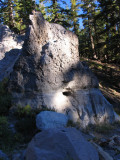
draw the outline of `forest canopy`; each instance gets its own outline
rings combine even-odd
[[[66,0],[51,0],[41,0],[37,1],[33,0],[0,0],[0,23],[9,26],[11,30],[15,32],[20,34],[24,33],[30,22],[29,17],[33,10],[40,11],[44,17],[47,21],[57,23],[63,25],[67,29],[73,32],[78,35],[79,41],[79,46],[80,56],[83,57],[100,60],[104,62],[110,63],[114,62],[115,63],[120,63],[120,0]]]

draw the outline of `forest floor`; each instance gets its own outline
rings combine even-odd
[[[81,61],[86,61],[89,67],[97,77],[99,82],[99,87],[106,99],[113,105],[114,109],[119,116],[120,116],[120,65],[113,64],[101,63],[100,61],[94,60],[89,60],[85,58],[81,58]],[[120,160],[120,144],[118,147],[114,142],[114,137],[117,137],[119,140],[119,144],[120,142],[120,122],[115,122],[115,123],[108,125],[110,124],[106,124],[88,127],[85,131],[87,133],[86,131],[88,131],[88,135],[86,134],[88,136],[87,138],[88,140],[91,139],[89,136],[92,135],[92,140],[94,142],[103,148],[103,150],[107,152],[114,160]]]
[[[113,64],[101,63],[100,61],[84,59],[82,57],[82,60],[86,61],[89,66],[93,72],[97,77],[99,81],[99,87],[103,94],[106,98],[113,106],[116,112],[120,115],[120,65]]]

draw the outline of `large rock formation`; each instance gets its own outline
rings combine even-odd
[[[104,122],[114,122],[115,118],[114,112],[111,104],[104,98],[102,94],[98,88],[99,87],[98,82],[96,78],[84,62],[79,62],[78,43],[78,39],[76,35],[69,31],[68,31],[60,25],[51,23],[51,24],[46,21],[41,14],[36,12],[35,14],[30,16],[31,24],[26,34],[26,38],[23,47],[22,53],[14,66],[14,70],[11,75],[9,84],[9,88],[12,92],[14,99],[14,103],[23,105],[29,104],[35,108],[46,107],[68,115],[68,117],[74,121],[80,121],[81,125],[84,126],[88,125],[90,123],[94,124]]]
[[[99,160],[98,152],[96,150],[90,143],[86,141],[82,135],[82,133],[74,128],[65,128],[61,130],[57,129],[53,128],[55,129],[51,129],[47,130],[41,132],[36,135],[35,136],[29,144],[27,149],[26,152],[26,160]]]
[[[0,81],[6,77],[8,77],[18,57],[19,57],[23,42],[23,38],[22,36],[18,36],[13,33],[9,28],[9,27],[4,25],[0,25]]]

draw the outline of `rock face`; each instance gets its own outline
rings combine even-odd
[[[114,122],[115,118],[114,112],[111,104],[105,99],[101,93],[98,88],[99,87],[98,82],[96,78],[84,62],[79,62],[78,43],[78,39],[76,35],[69,31],[68,31],[60,25],[47,22],[40,13],[36,12],[35,14],[30,16],[31,24],[26,34],[26,38],[23,46],[22,53],[14,66],[14,70],[11,75],[9,85],[9,90],[13,93],[14,103],[23,105],[23,106],[28,104],[35,108],[46,107],[52,109],[54,109],[58,112],[62,113],[67,114],[69,118],[76,122],[80,120],[81,126],[85,126],[90,123],[94,124],[104,122]]]
[[[12,70],[13,67],[16,61],[20,54],[20,50],[22,47],[23,41],[23,37],[17,36],[12,32],[11,31],[8,27],[4,25],[0,25],[0,82],[3,78],[8,77],[8,76]]]
[[[26,152],[26,160],[73,160],[99,160],[99,157],[97,152],[93,146],[88,142],[85,140],[80,131],[79,131],[74,128],[65,128],[67,129],[60,130],[56,129],[52,129],[46,130],[37,134],[32,140],[29,144],[27,149]]]
[[[36,118],[36,125],[38,129],[43,130],[48,129],[52,128],[50,129],[57,128],[62,128],[67,126],[68,118],[68,117],[63,114],[54,112],[55,111],[43,111],[39,113]]]

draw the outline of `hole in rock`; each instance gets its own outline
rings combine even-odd
[[[62,92],[64,94],[62,95],[68,96],[72,95],[72,92],[70,91],[66,91]]]

